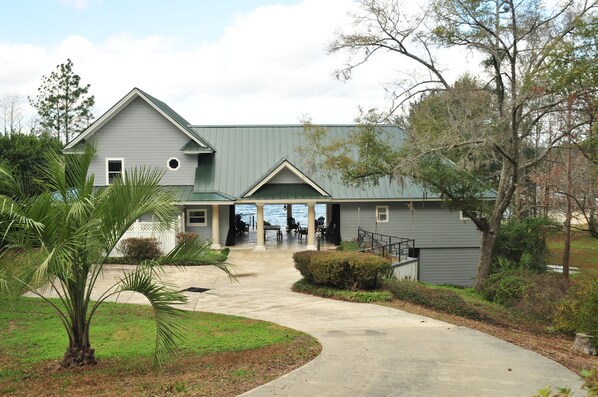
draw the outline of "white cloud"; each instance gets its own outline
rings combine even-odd
[[[396,78],[397,57],[382,56],[356,70],[353,80],[343,83],[334,80],[331,73],[346,60],[346,54],[326,55],[325,48],[339,28],[350,23],[346,13],[356,6],[351,0],[306,0],[295,5],[261,7],[248,14],[238,14],[217,43],[199,44],[191,49],[176,49],[177,38],[161,36],[136,37],[126,32],[117,32],[101,42],[93,42],[82,36],[69,36],[55,47],[45,48],[24,44],[0,43],[0,92],[34,96],[42,75],[48,75],[58,64],[70,57],[84,84],[91,83],[91,91],[96,97],[96,117],[105,111],[135,86],[145,90],[168,104],[191,122],[201,124],[272,123],[296,123],[302,115],[310,115],[316,123],[351,123],[357,113],[357,107],[384,107],[387,103],[382,85]]]

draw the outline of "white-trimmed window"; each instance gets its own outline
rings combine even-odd
[[[124,158],[106,158],[106,184],[112,184],[116,178],[124,177],[124,169],[125,165],[124,162]]]
[[[186,222],[187,226],[207,226],[207,209],[187,209],[186,214]]]
[[[388,222],[389,220],[389,207],[387,206],[376,206],[376,222],[382,223],[383,222]]]
[[[178,170],[180,166],[180,162],[177,158],[173,157],[170,157],[167,162],[167,166],[169,170]]]

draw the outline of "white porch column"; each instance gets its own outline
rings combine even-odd
[[[221,249],[220,238],[219,214],[219,205],[214,204],[212,207],[212,249]]]
[[[256,245],[255,250],[258,251],[265,250],[264,221],[264,204],[260,203],[256,203],[257,211],[257,230]]]
[[[308,228],[307,239],[307,245],[306,250],[316,250],[315,239],[315,203],[308,203],[308,223],[307,230]]]

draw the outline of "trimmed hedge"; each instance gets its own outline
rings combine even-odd
[[[389,274],[391,262],[387,259],[370,254],[355,252],[331,251],[301,251],[293,255],[296,268],[308,282],[312,284],[329,286],[342,289],[355,290],[361,289],[370,290],[380,287],[382,277]]]

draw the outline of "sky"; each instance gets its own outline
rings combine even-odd
[[[334,124],[353,123],[359,109],[382,108],[390,104],[383,87],[397,78],[397,58],[381,56],[357,70],[349,82],[335,80],[333,73],[347,60],[347,54],[327,54],[326,48],[337,31],[350,29],[351,18],[347,13],[356,11],[357,4],[350,0],[35,0],[0,0],[0,97],[15,94],[21,96],[27,119],[35,114],[25,98],[35,96],[42,79],[70,57],[83,84],[91,84],[90,93],[95,96],[94,116],[99,117],[134,87],[138,87],[166,103],[193,124],[295,124],[308,117],[317,123]]]

